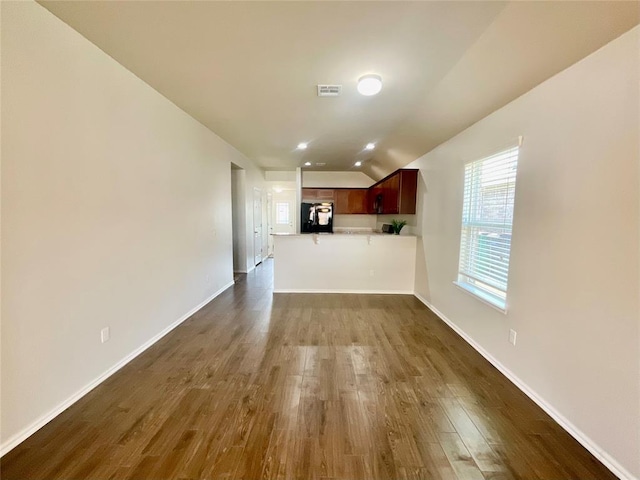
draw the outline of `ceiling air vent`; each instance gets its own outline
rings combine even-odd
[[[331,97],[340,96],[341,94],[342,85],[317,85],[317,95],[320,97]]]

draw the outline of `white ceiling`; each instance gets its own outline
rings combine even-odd
[[[364,162],[362,170],[377,179],[404,165],[636,25],[640,20],[638,2],[548,2],[444,1],[414,2],[352,2],[304,1],[300,2],[90,1],[41,1],[40,3],[195,118],[266,169],[293,169],[306,161],[326,163],[325,170],[350,170],[357,159]],[[356,92],[356,80],[365,73],[381,74],[384,84],[381,94],[365,98]],[[342,97],[318,99],[315,88],[317,83],[343,84]],[[373,152],[362,151],[368,141],[378,144]],[[296,151],[297,143],[308,140],[308,150]]]

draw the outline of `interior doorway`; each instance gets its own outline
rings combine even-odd
[[[232,216],[232,237],[233,259],[233,271],[237,273],[247,273],[246,228],[247,224],[246,219],[246,186],[245,170],[231,162],[231,194]]]

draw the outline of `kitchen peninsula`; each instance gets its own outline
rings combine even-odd
[[[274,235],[274,292],[376,293],[413,294],[414,284],[417,237],[412,235],[394,235],[372,232],[357,232],[353,233]]]

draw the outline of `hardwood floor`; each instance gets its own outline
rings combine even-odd
[[[0,460],[2,480],[51,479],[249,479],[486,479],[604,480],[614,476],[413,296],[403,295],[272,294],[270,259]]]

